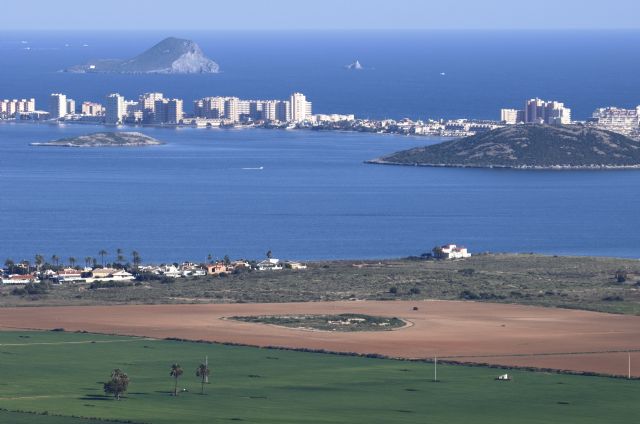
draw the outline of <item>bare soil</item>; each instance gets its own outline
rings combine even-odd
[[[0,308],[0,329],[48,329],[63,328],[68,331],[80,331],[161,338],[176,338],[245,344],[250,345],[375,354],[411,359],[429,359],[435,356],[443,360],[511,366],[546,368],[607,374],[626,375],[628,363],[627,351],[632,351],[633,375],[640,377],[640,317],[573,310],[515,305],[454,301],[354,301],[252,304],[131,305],[113,306],[16,308]],[[396,331],[378,332],[318,332],[224,319],[233,316],[335,314],[352,313],[396,317],[414,324]]]

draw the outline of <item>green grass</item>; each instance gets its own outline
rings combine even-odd
[[[48,412],[47,416],[0,412],[0,423],[82,423],[90,421],[61,418],[54,415],[129,420],[140,423],[202,423],[206,422],[295,423],[563,423],[634,423],[640,413],[640,382],[606,378],[563,375],[516,371],[512,382],[493,381],[500,370],[477,367],[438,366],[440,382],[432,383],[433,364],[230,346],[95,335],[49,332],[0,332],[0,408],[11,411]],[[131,379],[129,394],[121,401],[103,397],[101,384],[116,366],[126,371]],[[207,354],[213,374],[205,396],[199,395],[200,385],[194,370]],[[186,370],[178,386],[190,390],[176,398],[169,395],[173,385],[168,369],[175,360]]]

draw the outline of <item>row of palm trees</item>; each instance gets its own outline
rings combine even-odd
[[[6,259],[4,263],[5,267],[9,269],[10,273],[18,273],[12,271],[18,271],[22,270],[28,273],[35,267],[35,270],[39,272],[44,268],[50,267],[59,268],[64,265],[63,259],[54,253],[50,258],[49,263],[42,254],[35,254],[33,265],[29,260],[24,260],[17,263],[10,259]],[[123,266],[126,260],[123,249],[117,248],[114,264]],[[131,263],[136,270],[142,263],[142,259],[139,252],[133,251],[131,254]],[[84,258],[84,263],[86,267],[97,267],[99,261],[94,257],[88,256]],[[106,266],[105,258],[108,254],[107,250],[101,249],[98,253],[101,259],[102,267]],[[73,268],[80,262],[78,258],[71,256],[67,260],[68,265]]]
[[[113,370],[109,381],[103,383],[103,389],[106,394],[112,394],[118,400],[120,400],[122,394],[127,393],[129,382],[129,377],[125,372],[118,368]],[[201,383],[201,394],[205,395],[205,384],[208,383],[208,378],[211,373],[206,361],[197,367],[195,371],[195,376],[199,378]],[[178,380],[183,375],[184,371],[179,363],[172,363],[170,370],[170,375],[174,380],[173,396],[178,396]]]

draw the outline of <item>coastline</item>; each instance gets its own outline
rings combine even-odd
[[[622,165],[618,166],[606,165],[582,165],[578,166],[566,165],[542,166],[522,165],[517,166],[499,165],[479,165],[457,164],[442,164],[420,163],[406,163],[387,161],[380,159],[365,160],[364,163],[367,164],[394,166],[427,167],[436,168],[456,168],[479,169],[495,169],[518,170],[560,171],[575,170],[596,170],[600,171],[615,170],[636,170],[640,169],[640,164],[634,165]]]

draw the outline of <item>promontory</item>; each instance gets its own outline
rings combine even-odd
[[[206,57],[200,47],[192,40],[169,37],[139,55],[126,60],[114,59],[101,59],[90,61],[83,65],[78,65],[65,69],[66,72],[79,73],[109,73],[132,74],[188,74],[219,73],[219,64]]]
[[[53,141],[36,143],[31,143],[32,146],[46,146],[69,147],[136,147],[160,145],[164,143],[154,138],[138,132],[100,132],[71,138],[65,138]]]
[[[595,169],[640,168],[640,142],[620,134],[583,125],[552,126],[527,124],[508,126],[460,139],[398,152],[366,162],[377,164],[441,167],[507,168],[522,169]]]

